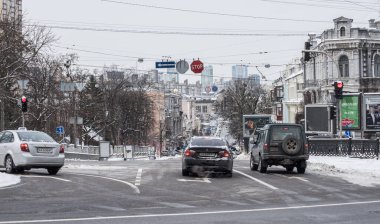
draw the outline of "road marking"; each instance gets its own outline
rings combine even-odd
[[[194,206],[184,204],[180,203],[175,203],[165,202],[161,202],[159,203],[173,208],[194,208]]]
[[[306,179],[301,177],[287,177],[290,179],[296,179],[300,180],[304,182],[308,182],[310,181]]]
[[[184,182],[195,182],[206,183],[210,183],[212,182],[208,179],[210,178],[197,178],[193,179],[177,179],[177,181]]]
[[[281,177],[291,179],[296,179],[300,180],[304,182],[310,182],[310,181],[306,179],[301,177],[289,176],[284,175],[280,174],[272,174],[272,175]]]
[[[40,176],[24,175],[20,175],[20,177],[35,178],[47,178],[54,179],[66,182],[72,182],[71,180],[63,179],[64,178],[59,178],[51,176]]]
[[[122,183],[127,185],[131,187],[135,192],[135,193],[140,194],[140,192],[139,188],[131,183],[130,183],[126,181],[121,180],[108,177],[93,175],[85,174],[71,173],[69,174],[83,176],[94,177],[99,178],[106,179]]]
[[[228,210],[205,212],[199,212],[177,213],[155,214],[136,215],[114,216],[79,218],[57,219],[30,220],[22,221],[23,220],[17,221],[0,221],[0,224],[7,224],[30,223],[38,223],[61,222],[76,222],[80,221],[103,220],[128,219],[146,218],[169,217],[187,216],[202,215],[228,214],[241,213],[261,212],[274,211],[279,211],[300,209],[321,208],[335,207],[356,205],[371,204],[380,204],[380,199],[375,201],[368,201],[356,202],[340,203],[322,204],[312,205],[298,206],[286,207],[266,208],[256,209],[234,210]]]
[[[239,173],[239,174],[244,176],[257,182],[273,190],[278,190],[278,188],[265,182],[253,177],[242,172],[234,169],[234,172]]]
[[[91,207],[97,208],[104,209],[112,211],[125,211],[127,210],[122,208],[116,207],[107,206],[99,205],[95,205]]]
[[[140,186],[141,182],[142,168],[139,168],[137,173],[135,182],[135,186]]]

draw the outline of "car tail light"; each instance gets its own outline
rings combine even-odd
[[[60,145],[60,149],[59,153],[64,153],[64,145],[62,144]]]
[[[220,151],[219,154],[221,157],[229,157],[230,155],[230,153],[226,150],[222,151]]]
[[[188,157],[192,157],[195,153],[195,151],[188,149],[186,149],[184,153],[185,156]]]
[[[304,146],[306,152],[308,152],[309,148],[309,144],[307,143],[305,143]]]
[[[268,149],[269,148],[267,143],[266,142],[263,146],[263,148],[266,152]]]
[[[25,152],[29,152],[29,148],[27,143],[24,143],[20,144],[20,147],[21,151]]]

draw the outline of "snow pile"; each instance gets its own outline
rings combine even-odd
[[[357,184],[363,186],[372,187],[377,185],[380,186],[380,160],[372,159],[366,159],[343,157],[333,157],[311,156],[308,162],[308,167],[306,172],[314,174],[326,175],[341,178],[351,183]]]
[[[17,184],[20,182],[20,178],[19,176],[11,175],[4,173],[0,173],[0,187],[4,187]]]
[[[250,160],[250,155],[248,154],[242,153],[236,157],[235,160]]]

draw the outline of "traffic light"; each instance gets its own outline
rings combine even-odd
[[[24,96],[22,96],[21,101],[21,106],[22,112],[27,112],[27,102],[28,102],[26,97]]]
[[[334,90],[336,99],[342,99],[343,97],[343,89],[344,85],[342,81],[335,81],[334,84]]]
[[[331,120],[336,119],[337,116],[336,111],[336,106],[330,106],[330,118]]]
[[[304,61],[306,62],[310,60],[311,59],[310,54],[310,52],[304,52]],[[305,42],[305,49],[306,51],[310,50],[311,45],[310,42]]]

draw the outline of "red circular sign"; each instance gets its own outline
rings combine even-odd
[[[200,60],[196,60],[192,62],[191,65],[191,70],[195,73],[200,73],[202,72],[204,68],[203,64]]]

